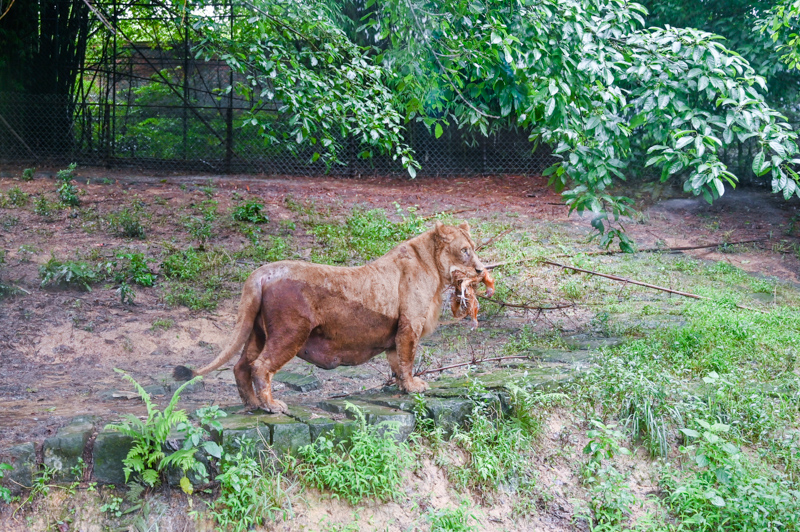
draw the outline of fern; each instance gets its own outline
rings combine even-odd
[[[167,456],[163,449],[168,437],[175,427],[189,420],[184,410],[175,410],[181,392],[188,386],[198,381],[201,377],[196,377],[180,386],[173,395],[167,407],[163,412],[158,409],[145,389],[129,375],[118,369],[114,370],[133,385],[146,406],[147,416],[145,421],[127,413],[119,424],[108,424],[105,429],[119,432],[132,438],[135,442],[123,461],[126,483],[132,473],[138,474],[142,482],[148,486],[153,487],[160,484],[162,473],[171,466],[179,467],[185,477],[181,479],[181,487],[191,490],[191,485],[185,475],[188,470],[195,468],[197,461],[195,457],[196,448],[184,449]]]

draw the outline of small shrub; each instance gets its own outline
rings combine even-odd
[[[29,200],[29,195],[23,191],[18,187],[14,186],[7,193],[7,201],[9,205],[16,207],[23,207],[27,205]]]
[[[116,213],[110,214],[108,218],[109,227],[115,235],[129,238],[146,239],[146,231],[142,223],[141,217],[137,209],[131,209],[125,208]]]
[[[408,444],[396,441],[399,428],[395,423],[385,422],[375,425],[367,425],[364,413],[349,403],[346,408],[354,413],[358,426],[347,446],[342,442],[335,444],[332,440],[322,436],[312,444],[301,448],[299,452],[302,459],[297,469],[307,483],[320,489],[330,489],[335,497],[342,497],[354,505],[365,498],[390,499],[397,493],[401,480],[401,474],[411,463],[412,457]]]
[[[269,219],[266,214],[262,213],[264,209],[264,205],[253,200],[251,200],[235,209],[232,214],[233,219],[237,221],[248,222],[256,224],[268,223]]]
[[[56,285],[64,287],[77,286],[87,291],[91,291],[91,284],[99,281],[99,277],[97,271],[88,263],[81,261],[69,261],[61,262],[52,256],[45,265],[40,266],[39,273],[42,280],[41,286]]]
[[[202,267],[202,261],[200,256],[194,248],[189,248],[186,250],[170,254],[164,260],[161,265],[162,271],[166,277],[186,281],[196,279],[200,274]]]
[[[121,271],[117,273],[117,282],[131,282],[144,287],[152,287],[157,277],[149,268],[147,261],[143,253],[135,252],[129,253],[118,253],[117,257],[127,262]]]
[[[76,163],[72,163],[67,168],[57,172],[56,179],[59,184],[57,188],[58,195],[62,204],[69,206],[80,206],[80,200],[78,196],[79,192],[78,188],[72,182],[76,176],[75,171],[77,167]]]
[[[27,168],[25,169],[24,169],[21,175],[21,180],[26,182],[31,181],[33,180],[36,169],[37,168]]]
[[[270,471],[266,475],[262,465],[253,457],[253,453],[249,450],[252,446],[252,442],[240,442],[239,449],[235,454],[226,453],[220,463],[220,474],[215,477],[220,486],[220,492],[216,500],[210,503],[211,514],[221,529],[242,532],[264,524],[273,518],[273,513],[281,510],[283,494],[281,489],[282,477],[280,471]]]
[[[34,213],[44,218],[51,218],[55,212],[59,210],[59,205],[55,203],[50,201],[44,195],[40,195],[37,199],[34,205]]]

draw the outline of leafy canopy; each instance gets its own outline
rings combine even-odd
[[[533,147],[542,142],[552,146],[559,161],[545,172],[573,211],[595,213],[594,225],[607,243],[623,234],[612,223],[630,210],[630,201],[611,188],[616,183],[639,176],[642,162],[659,169],[663,181],[675,176],[683,180],[685,190],[712,202],[738,181],[720,157],[723,151],[745,141],[757,147],[751,166],[755,175],[771,177],[773,190],[787,198],[800,193],[795,169],[796,135],[786,121],[765,99],[767,82],[739,53],[726,47],[719,36],[702,30],[646,26],[644,6],[623,0],[401,0],[349,2],[270,0],[241,0],[235,5],[236,21],[232,26],[224,8],[207,0],[196,0],[190,8],[196,55],[225,60],[237,75],[232,87],[254,103],[246,124],[260,129],[266,140],[336,165],[344,150],[364,158],[389,152],[415,175],[416,162],[406,142],[404,124],[412,120],[422,121],[439,137],[451,123],[481,136],[509,127],[529,131]],[[777,31],[799,2],[792,2],[773,26]],[[750,57],[776,57],[765,53],[747,50]]]

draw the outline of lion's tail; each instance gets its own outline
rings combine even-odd
[[[209,364],[197,370],[193,370],[184,366],[176,366],[173,372],[174,380],[188,380],[199,375],[205,375],[226,363],[235,355],[241,352],[253,329],[255,319],[259,312],[261,303],[261,281],[254,279],[248,279],[243,290],[231,343]]]

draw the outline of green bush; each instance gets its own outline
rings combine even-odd
[[[256,224],[266,223],[270,222],[268,216],[262,212],[264,209],[264,205],[253,200],[251,200],[246,203],[237,207],[232,214],[233,219],[237,221],[248,222]]]
[[[24,181],[31,181],[33,180],[36,169],[37,168],[27,168],[25,169],[24,169],[21,175],[21,180]]]
[[[166,277],[185,281],[194,280],[200,275],[202,268],[202,260],[200,256],[194,248],[188,248],[187,250],[169,254],[163,261],[161,265],[162,271]]]
[[[91,285],[100,280],[98,273],[92,265],[82,261],[59,261],[55,257],[51,257],[46,264],[40,266],[39,273],[42,280],[41,286],[54,285],[65,287],[77,286],[87,291],[91,291]]]
[[[299,451],[302,460],[298,465],[297,470],[305,482],[320,489],[327,489],[333,492],[334,497],[342,497],[352,504],[356,504],[365,498],[390,499],[397,493],[403,471],[411,464],[412,457],[408,444],[396,441],[399,429],[396,423],[385,422],[375,425],[367,425],[364,413],[353,405],[347,403],[347,409],[353,412],[358,426],[347,445],[343,442],[336,443],[323,435],[310,445],[302,447]]]
[[[130,209],[126,208],[119,211],[108,216],[109,227],[114,235],[123,237],[141,239],[146,239],[146,231],[142,223],[141,216],[136,208]]]
[[[80,206],[80,200],[78,196],[79,192],[78,188],[72,182],[76,176],[75,171],[77,167],[76,163],[72,163],[65,169],[58,171],[56,175],[56,179],[58,184],[57,191],[60,200],[64,205],[71,206]]]
[[[137,252],[132,252],[128,253],[118,253],[117,257],[127,262],[117,274],[116,282],[132,282],[141,286],[148,287],[152,287],[157,277],[149,268],[147,261],[143,253]]]
[[[280,511],[282,504],[282,477],[279,471],[265,471],[263,466],[252,456],[252,442],[239,442],[239,450],[234,454],[226,453],[220,463],[220,473],[215,479],[219,484],[219,496],[210,504],[211,514],[221,529],[242,532],[264,524],[273,517],[274,512]]]

